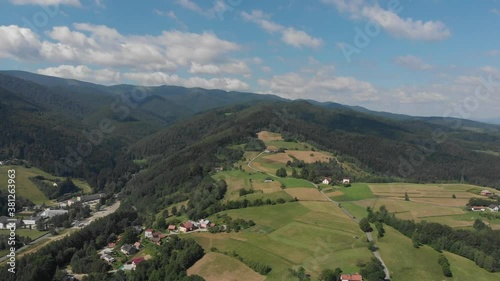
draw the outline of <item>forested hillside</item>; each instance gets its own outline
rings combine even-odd
[[[281,133],[285,138],[308,142],[320,148],[334,153],[362,167],[373,176],[367,180],[383,181],[398,178],[405,181],[422,182],[463,182],[500,187],[499,177],[496,172],[500,167],[500,157],[490,154],[477,152],[477,150],[498,150],[498,142],[491,141],[499,137],[494,133],[480,133],[467,130],[455,130],[448,126],[433,124],[422,121],[395,121],[348,110],[332,110],[312,105],[306,102],[297,102],[285,103],[278,102],[249,106],[238,106],[219,109],[197,116],[140,141],[131,147],[130,153],[133,158],[148,160],[148,169],[140,173],[128,183],[124,196],[140,209],[149,209],[154,212],[160,207],[185,200],[206,181],[211,181],[207,176],[216,166],[229,165],[242,157],[242,149],[238,145],[246,143],[256,138],[256,132],[267,130]],[[424,141],[432,140],[432,135],[436,130],[443,131],[446,141],[439,143],[433,143],[430,149]],[[416,156],[421,158],[418,163],[414,163]]]

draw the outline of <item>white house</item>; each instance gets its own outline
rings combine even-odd
[[[26,228],[32,229],[36,228],[37,223],[43,218],[39,216],[35,216],[37,217],[32,217],[24,219],[23,218],[23,222]]]
[[[491,210],[489,211],[495,212],[499,212],[500,210],[500,206],[498,205],[490,205],[488,208]]]
[[[104,254],[101,258],[106,261],[110,263],[112,263],[116,261],[115,258],[107,254]]]
[[[342,184],[350,184],[350,178],[346,177],[344,177],[342,181]]]
[[[0,219],[0,229],[6,229],[7,227],[8,221],[8,217],[4,216],[1,216]]]
[[[480,211],[484,212],[486,209],[486,207],[480,206],[475,206],[470,209],[473,211]]]
[[[154,229],[146,229],[144,235],[145,233],[145,238],[151,238],[153,237]]]
[[[206,219],[200,219],[199,222],[199,227],[205,229],[206,227],[207,229],[210,223],[210,221]]]
[[[47,217],[51,218],[55,216],[62,215],[68,213],[68,210],[52,210],[48,208],[46,209],[38,216],[45,217],[43,218]]]
[[[57,183],[53,183],[53,187],[57,187],[59,185]]]
[[[332,179],[328,177],[324,177],[323,181],[322,182],[323,184],[327,184],[327,185],[331,183]]]

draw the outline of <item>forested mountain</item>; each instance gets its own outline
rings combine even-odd
[[[157,199],[172,202],[171,193],[187,194],[199,187],[212,167],[240,159],[241,151],[227,148],[233,144],[242,144],[255,137],[255,133],[263,129],[279,132],[288,137],[309,142],[323,149],[338,153],[355,162],[375,177],[395,177],[413,181],[461,181],[481,185],[500,186],[498,175],[500,140],[499,126],[451,118],[416,117],[375,113],[362,108],[344,106],[339,104],[304,101],[293,102],[272,96],[216,90],[192,89],[171,86],[149,87],[138,87],[130,85],[106,86],[21,72],[1,72],[0,77],[0,128],[4,133],[0,139],[0,159],[18,158],[27,160],[47,171],[61,175],[86,178],[97,190],[119,191],[138,169],[131,161],[135,159],[147,159],[148,169],[138,174],[128,185],[137,187],[126,189],[137,200]],[[77,168],[65,169],[74,162],[78,163]]]
[[[186,199],[191,194],[205,184],[206,176],[215,166],[228,165],[241,158],[242,150],[232,145],[243,144],[256,137],[256,132],[267,130],[281,133],[285,137],[310,143],[322,149],[334,152],[354,162],[372,174],[378,180],[398,178],[415,182],[428,182],[443,181],[458,182],[462,181],[474,184],[494,186],[500,189],[500,177],[497,172],[500,167],[500,157],[479,151],[500,151],[499,134],[492,132],[476,132],[465,129],[453,129],[451,125],[438,124],[417,120],[396,121],[344,109],[333,110],[316,106],[304,101],[296,102],[268,102],[256,105],[242,105],[218,109],[192,118],[146,138],[131,146],[130,155],[135,158],[147,158],[150,166],[131,180],[125,190],[126,197],[140,208],[152,209]],[[438,131],[441,138],[434,139]]]

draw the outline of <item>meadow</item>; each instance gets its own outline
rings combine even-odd
[[[0,166],[0,189],[7,190],[7,171],[13,168],[16,172],[16,194],[30,200],[34,203],[39,205],[43,204],[50,205],[55,205],[54,201],[47,198],[43,192],[29,179],[33,177],[41,176],[50,181],[59,180],[63,182],[64,178],[53,176],[35,167],[27,168],[23,166],[16,166],[6,165],[4,166]],[[73,179],[73,182],[85,193],[91,193],[92,189],[87,182],[77,179]]]
[[[208,251],[214,246],[220,251],[235,251],[245,259],[257,261],[273,267],[266,280],[290,280],[288,269],[303,266],[314,278],[318,276],[322,269],[340,267],[346,272],[360,271],[356,264],[359,259],[369,260],[371,254],[367,248],[364,236],[356,223],[348,218],[340,209],[330,202],[294,202],[280,205],[264,206],[221,212],[232,217],[255,221],[256,226],[237,233],[223,233],[219,234],[197,233],[191,235]],[[215,215],[213,219],[217,220]]]

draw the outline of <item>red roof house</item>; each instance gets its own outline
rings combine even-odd
[[[168,228],[169,231],[175,231],[176,229],[176,225],[169,225]]]
[[[361,281],[363,280],[361,275],[357,273],[355,274],[342,274],[341,277],[341,281]]]

